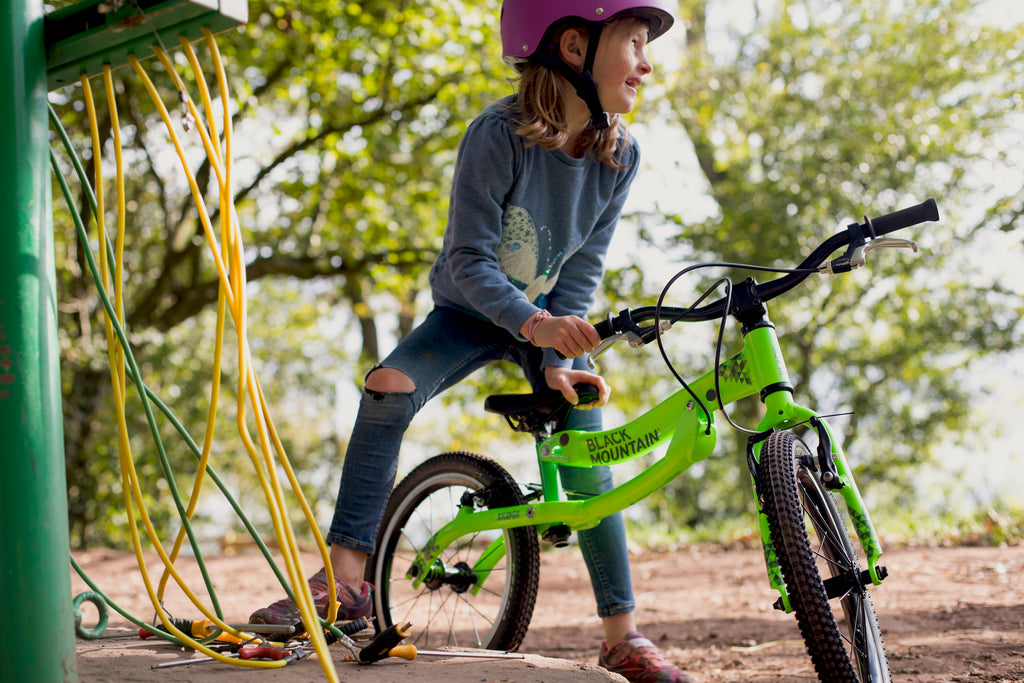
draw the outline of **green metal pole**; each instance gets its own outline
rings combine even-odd
[[[48,154],[47,81],[43,25],[43,0],[3,0],[0,4],[0,254],[0,600],[10,641],[2,665],[4,681],[77,681],[71,592],[66,485],[64,466],[54,255]]]

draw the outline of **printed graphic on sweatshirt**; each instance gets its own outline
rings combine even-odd
[[[546,247],[545,252],[550,252],[551,238],[550,231],[546,226],[536,227],[530,214],[521,207],[509,206],[503,216],[502,238],[497,251],[498,263],[503,272],[509,277],[510,281],[523,291],[531,302],[552,290],[557,280],[557,272],[552,272],[562,255],[561,251],[547,259],[545,263],[540,264],[542,245]]]

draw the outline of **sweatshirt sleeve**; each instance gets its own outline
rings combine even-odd
[[[616,184],[615,193],[602,213],[589,240],[563,264],[556,287],[549,293],[547,309],[554,315],[577,315],[585,320],[596,298],[596,293],[604,274],[604,261],[631,185],[639,167],[639,149],[634,141],[622,160],[625,165],[620,181]],[[543,366],[554,365],[568,366],[572,361],[558,358],[553,349],[545,349]]]
[[[474,122],[463,136],[455,169],[444,248],[445,262],[437,265],[447,270],[447,280],[456,283],[461,297],[467,305],[495,324],[518,336],[520,326],[537,309],[500,269],[497,252],[502,236],[502,212],[516,175],[516,165],[520,163],[521,148],[507,122],[498,116],[485,115]]]

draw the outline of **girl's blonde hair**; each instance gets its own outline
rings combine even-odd
[[[574,94],[572,87],[566,80],[547,67],[531,62],[520,66],[518,97],[519,115],[517,133],[525,137],[528,145],[536,144],[548,149],[559,149],[566,143],[569,137],[564,104],[567,97]],[[585,153],[597,160],[613,168],[622,168],[623,164],[618,161],[618,152],[629,144],[630,136],[619,114],[609,116],[610,127],[599,131],[589,124],[578,139],[575,152],[579,154]]]
[[[567,97],[574,94],[572,87],[566,80],[544,65],[530,60],[516,65],[519,75],[518,99],[519,113],[517,133],[525,137],[528,145],[536,144],[548,149],[559,149],[566,143],[569,137],[564,103]],[[602,163],[617,169],[625,166],[618,161],[619,152],[627,147],[631,138],[621,116],[616,114],[609,116],[610,126],[599,131],[589,124],[580,136],[574,151],[577,155],[585,153]],[[569,28],[585,29],[578,26],[564,24],[553,28],[551,42],[556,45],[560,34]],[[609,21],[609,26],[620,24],[625,25],[644,20],[631,17]]]

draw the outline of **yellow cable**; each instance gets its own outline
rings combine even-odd
[[[108,353],[112,358],[111,372],[117,418],[119,454],[124,499],[130,534],[144,583],[151,598],[154,594],[145,563],[132,503],[133,497],[140,507],[140,514],[150,540],[166,564],[167,560],[144,506],[142,495],[134,468],[125,413],[125,393],[122,381],[124,374],[123,365],[118,365],[114,357],[120,355],[123,362],[123,355],[113,351],[117,344],[108,344]],[[96,175],[95,185],[99,188],[97,202],[97,221],[100,238],[101,264],[102,277],[106,283],[108,275],[103,214],[104,210],[102,184],[102,150],[100,146],[93,99],[87,77],[83,76],[83,89],[92,129],[94,168]],[[286,664],[282,661],[268,662],[257,660],[238,660],[226,657],[205,647],[174,627],[159,602],[154,600],[154,606],[164,626],[169,632],[214,658],[228,663],[255,668],[279,668]],[[112,323],[105,315],[108,340],[113,336]],[[185,593],[191,593],[180,577],[175,576]]]
[[[296,590],[296,596],[300,612],[308,612],[307,616],[315,616],[315,609],[299,562],[293,532],[288,524],[283,495],[276,477],[267,439],[271,438],[283,462],[291,483],[298,494],[308,519],[312,521],[312,515],[298,488],[294,476],[269,417],[269,411],[250,362],[251,358],[245,333],[246,314],[244,296],[244,269],[241,265],[241,251],[235,212],[230,209],[221,213],[233,224],[222,243],[224,260],[231,261],[231,275],[235,275],[234,282],[225,281],[223,261],[219,260],[208,217],[197,188],[165,109],[155,95],[155,89],[133,56],[130,60],[156,103],[167,126],[188,178],[221,278],[220,319],[223,313],[225,299],[229,300],[237,329],[241,330],[239,337],[240,383],[240,429],[250,455],[262,477],[254,446],[248,436],[244,423],[244,397],[247,393],[256,408],[257,428],[270,482],[263,481],[279,541],[284,538],[282,545],[291,581],[303,590]],[[213,622],[230,631],[227,627],[205,610],[177,573],[162,548],[146,512],[135,471],[126,434],[123,351],[120,360],[112,356],[112,372],[119,426],[119,441],[126,506],[133,542],[145,583],[163,624],[172,633],[218,659],[245,666],[272,667],[281,666],[284,662],[263,662],[222,658],[192,640],[189,634],[180,633],[169,621],[153,591],[143,557],[131,497],[140,506],[139,511],[148,535],[164,562],[167,573],[171,574],[182,589]],[[221,183],[222,206],[229,197],[225,179],[215,161],[220,157],[213,149],[209,134],[199,125],[200,134]],[[93,129],[96,176],[102,178],[97,130],[94,109],[87,81],[83,83]],[[326,651],[326,644],[319,630],[312,635],[313,643],[325,664],[325,672],[332,680],[336,677],[330,657],[320,653],[321,647]],[[124,227],[119,230],[119,245],[116,272],[121,275]],[[101,244],[105,245],[105,234],[102,230],[102,185],[98,180],[99,193]],[[108,276],[105,248],[101,248],[101,269],[105,280]],[[313,527],[322,555],[326,558],[326,547],[316,530],[314,522]],[[119,195],[123,201],[123,176],[119,173]],[[120,144],[118,135],[116,150],[120,170]],[[108,320],[108,344],[112,339],[112,330]],[[113,99],[112,89],[108,80],[108,97]],[[123,209],[119,214],[119,224],[123,226]],[[193,117],[198,120],[194,108],[190,103]],[[116,344],[109,343],[108,349],[117,348]],[[116,294],[115,299],[120,306],[120,295]],[[241,297],[232,297],[233,292],[240,293]]]
[[[211,253],[220,278],[220,286],[226,288],[229,300],[234,300],[235,296],[231,289],[229,276],[225,265],[216,249],[217,241],[213,234],[208,214],[201,209],[204,205],[201,192],[194,176],[191,172],[182,147],[171,122],[169,114],[159,97],[155,87],[134,55],[128,55],[129,63],[139,76],[157,108],[170,135],[173,144],[181,162],[188,183],[199,212],[200,219],[207,239],[211,247]]]
[[[314,514],[301,494],[301,490],[272,422],[266,400],[259,385],[258,378],[253,372],[253,380],[256,391],[254,402],[262,412],[268,435],[273,442],[280,463],[288,474],[289,481],[294,491],[298,492],[297,498],[311,528],[315,530],[317,526]],[[230,152],[231,123],[229,110],[224,105],[224,131],[227,148],[224,156],[225,168],[220,194],[222,205],[222,215],[236,219],[233,204],[230,200],[230,166],[232,158]],[[213,110],[202,72],[190,43],[182,36],[181,43],[192,66],[207,113],[207,120],[213,121]],[[227,83],[216,42],[207,28],[203,30],[216,68],[222,103],[226,104]],[[313,532],[329,575],[329,585],[333,585],[327,547],[319,533]],[[330,595],[328,619],[333,620],[337,610],[336,597],[332,590]],[[237,269],[232,267],[232,272],[244,277],[244,267],[241,262],[242,249],[238,248],[234,252],[239,258]],[[300,584],[305,587],[305,576],[296,550],[295,558]],[[292,529],[286,526],[285,530],[289,537],[289,547],[295,547]],[[241,247],[240,229],[236,234],[237,239],[234,243]],[[235,291],[244,292],[245,288],[240,282]],[[232,227],[238,228],[237,220],[232,220]]]
[[[205,120],[209,128],[209,138],[218,143],[219,137],[215,125],[216,120],[210,95],[200,64],[191,44],[186,36],[182,35],[178,38],[180,43],[192,69],[195,85],[199,90],[206,116]],[[226,160],[221,155],[219,144],[214,144],[212,148],[214,155],[211,159],[211,165],[220,169]],[[224,189],[227,181],[223,178],[219,178],[219,188]],[[222,102],[226,104],[226,100]]]
[[[239,431],[251,459],[256,460],[259,452],[263,455],[265,471],[271,481],[261,481],[268,496],[273,522],[291,582],[302,586],[295,590],[297,606],[307,623],[315,623],[316,611],[309,591],[308,586],[303,586],[305,580],[293,533],[288,522],[287,507],[280,485],[276,479],[276,469],[267,444],[266,425],[259,419],[263,411],[255,410],[257,432],[261,448],[256,448],[249,437],[245,424],[245,396],[247,395],[254,406],[259,405],[252,389],[255,374],[251,369],[251,358],[247,337],[247,312],[245,298],[245,272],[240,249],[229,250],[230,257],[229,272],[234,281],[233,290],[236,294],[233,309],[236,326],[239,337],[239,358],[238,417]],[[174,74],[174,79],[179,92],[184,92],[184,85],[178,76],[165,52],[157,47],[153,49],[168,71]],[[209,134],[203,126],[197,124],[197,129],[207,149],[208,157],[216,156],[210,151],[212,145]],[[198,122],[199,116],[191,99],[186,100],[194,120]],[[217,174],[219,180],[224,179],[218,167]]]
[[[130,488],[138,505],[141,518],[145,526],[149,537],[165,566],[181,589],[202,612],[209,619],[225,630],[231,632],[231,629],[207,609],[202,604],[175,569],[163,549],[146,512],[130,456],[122,459],[122,468],[126,473],[126,491]],[[188,634],[182,634],[173,627],[155,595],[148,574],[134,525],[134,516],[130,507],[130,501],[125,501],[129,503],[129,516],[132,521],[133,542],[145,584],[159,616],[165,627],[169,632],[209,654],[207,649],[191,639]],[[202,209],[201,198],[198,194],[194,177],[189,170],[180,145],[169,124],[169,117],[165,109],[160,104],[161,113],[169,129],[192,188],[194,197],[199,197],[196,204]],[[246,666],[254,666],[275,668],[283,662],[267,662],[247,661],[243,664],[237,660],[216,656],[217,659]],[[200,209],[200,215],[206,229],[208,238],[212,237],[208,216]],[[155,90],[143,71],[141,75],[151,95],[155,95]],[[141,69],[136,59],[131,56],[130,61],[138,73]],[[222,278],[222,287],[229,287]],[[223,273],[222,264],[218,264],[220,272]]]
[[[245,270],[240,227],[230,194],[230,114],[227,109],[226,80],[212,34],[204,30],[215,62],[224,114],[225,153],[222,157],[216,133],[204,126],[192,100],[185,100],[217,177],[221,210],[221,241],[216,240],[203,199],[168,114],[147,74],[132,55],[128,60],[156,104],[184,169],[220,279],[218,303],[218,337],[215,352],[215,377],[219,377],[225,313],[230,310],[238,335],[239,382],[237,415],[239,432],[266,495],[271,516],[299,610],[305,623],[316,623],[316,610],[302,567],[282,488],[277,478],[276,465],[282,466],[312,530],[332,583],[327,547],[317,529],[315,518],[302,493],[270,416],[270,412],[252,364],[252,357],[247,338],[247,308],[245,298]],[[146,512],[127,440],[124,401],[124,360],[122,351],[120,360],[112,357],[123,481],[132,538],[145,584],[163,625],[169,632],[219,660],[246,666],[277,667],[284,663],[222,658],[200,645],[171,625],[160,601],[169,575],[205,615],[225,631],[232,631],[205,608],[185,584],[173,566],[181,547],[182,537],[180,531],[170,559],[165,553]],[[143,557],[131,497],[139,507],[140,517],[165,566],[158,593],[153,591]],[[219,384],[215,379],[200,467],[186,514],[193,515],[211,445]],[[310,637],[330,681],[338,678],[322,632],[316,628]],[[213,120],[211,100],[190,45],[182,41],[201,89],[207,120]],[[246,397],[252,405],[259,447],[253,442],[246,425]],[[183,83],[162,50],[154,48],[181,93],[185,93]],[[116,277],[120,281],[123,232],[123,208],[119,214],[119,254]],[[98,136],[92,113],[97,178],[101,177],[98,159]],[[120,142],[118,138],[119,195],[123,203],[123,181],[120,171]],[[338,606],[333,594],[328,607],[332,618]],[[108,328],[108,349],[116,347]],[[112,87],[108,84],[108,97],[113,101]],[[116,305],[121,306],[120,294],[115,294]],[[87,94],[88,105],[92,111],[91,94]],[[277,464],[271,452],[277,452]]]
[[[134,56],[130,56],[129,61],[139,76],[157,107],[172,139],[191,189],[205,231],[221,277],[221,289],[231,301],[234,297],[229,280],[225,276],[224,266],[215,247],[217,241],[213,235],[210,220],[194,177],[188,165],[183,149],[171,123],[169,115],[158,95],[154,86]],[[232,632],[230,628],[208,610],[202,604],[188,588],[174,568],[172,563],[158,546],[167,572],[173,577],[178,585],[206,617],[218,624],[220,628]],[[154,603],[158,603],[159,599],[151,593]],[[152,539],[155,545],[159,546],[154,533]],[[209,145],[209,138],[204,135],[204,142]]]
[[[213,379],[202,451],[197,467],[196,474],[186,512],[187,519],[191,520],[198,504],[212,448],[219,402],[220,378],[223,351],[226,299],[224,289],[218,289],[218,307],[216,335],[213,358]],[[181,42],[186,47],[196,78],[196,82],[201,85],[207,116],[206,120],[211,122],[211,129],[207,134],[211,141],[211,145],[207,149],[211,167],[216,171],[220,186],[227,180],[222,175],[220,169],[222,158],[219,152],[219,143],[216,133],[212,128],[213,115],[212,106],[198,62],[189,42],[182,35]],[[171,563],[176,562],[186,537],[184,524],[176,536],[170,555]],[[170,575],[166,568],[159,582],[157,597],[162,601]],[[224,244],[224,214],[222,201],[221,240]],[[196,120],[196,126],[202,126],[204,122]],[[227,255],[223,253],[226,247],[222,247],[222,257]],[[220,194],[224,195],[222,187]]]

